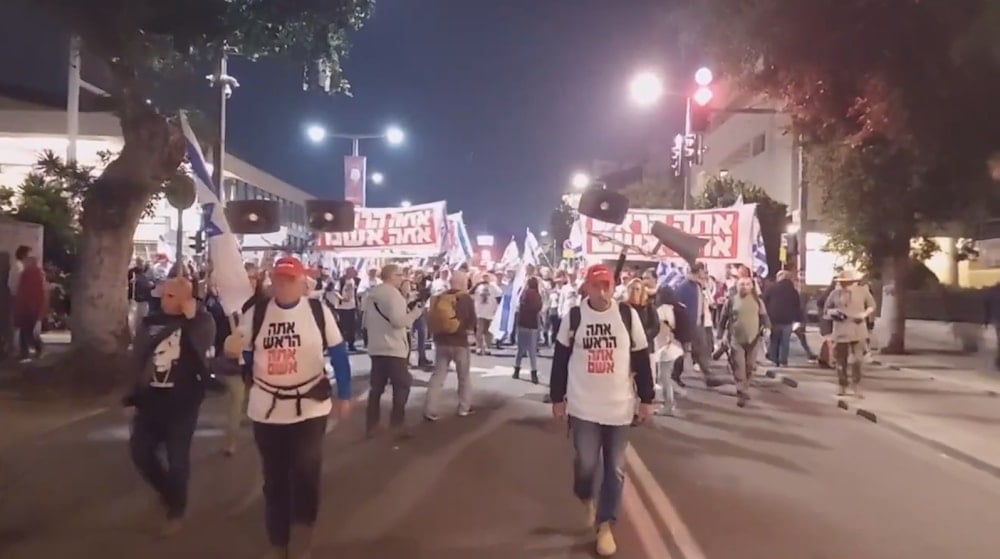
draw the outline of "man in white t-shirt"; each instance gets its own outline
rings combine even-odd
[[[475,334],[478,355],[490,355],[489,347],[492,343],[492,335],[490,331],[490,326],[499,306],[499,301],[503,294],[496,282],[496,277],[489,273],[484,273],[480,282],[473,289],[473,296],[476,318],[476,327]]]
[[[305,268],[297,258],[285,257],[276,262],[272,271],[271,299],[262,299],[246,312],[236,333],[225,341],[225,353],[232,358],[241,352],[252,377],[247,414],[254,423],[254,437],[261,456],[268,535],[274,557],[306,557],[311,549],[313,529],[318,514],[320,473],[322,468],[322,442],[330,413],[335,410],[340,418],[346,416],[351,398],[351,372],[347,349],[333,315],[321,301],[304,296]],[[332,387],[324,369],[328,359],[333,368],[337,390],[335,407]]]
[[[647,339],[637,312],[626,304],[613,301],[614,273],[605,265],[594,265],[587,270],[584,285],[585,299],[562,318],[557,336],[550,381],[550,396],[554,418],[565,419],[568,415],[575,450],[574,469],[574,494],[585,504],[587,526],[597,526],[597,553],[602,556],[612,556],[617,549],[612,530],[620,509],[624,479],[624,468],[628,429],[634,421],[643,421],[653,413],[654,388]],[[601,498],[595,503],[595,478],[603,456],[603,478],[596,493]],[[637,409],[636,393],[640,402]]]

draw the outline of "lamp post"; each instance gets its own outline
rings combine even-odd
[[[400,128],[392,125],[382,133],[374,134],[362,134],[330,133],[324,126],[317,124],[307,126],[305,132],[308,139],[315,144],[323,143],[327,138],[346,139],[351,141],[352,146],[351,155],[344,157],[345,191],[345,199],[363,207],[366,201],[366,158],[360,154],[360,143],[364,140],[384,140],[389,144],[395,146],[402,144],[405,140],[405,132]],[[375,184],[380,184],[383,177],[379,172],[371,177]],[[375,175],[381,177],[376,180]]]
[[[685,121],[683,134],[677,135],[673,149],[674,165],[676,174],[681,177],[683,188],[683,208],[688,209],[690,193],[690,164],[700,161],[702,148],[699,136],[707,126],[708,104],[714,95],[709,87],[714,78],[712,71],[704,66],[694,73],[694,81],[697,87],[693,93],[680,93],[666,90],[661,77],[654,72],[644,71],[635,75],[629,85],[630,98],[640,107],[650,107],[656,105],[662,97],[666,95],[678,97],[683,96],[685,100]]]

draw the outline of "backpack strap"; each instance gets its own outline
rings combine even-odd
[[[319,299],[307,298],[308,302],[316,324],[319,329],[322,341],[324,351],[328,348],[328,344],[325,315],[322,301],[318,300]]]
[[[250,345],[251,351],[256,350],[256,340],[262,327],[268,307],[272,299],[263,297],[255,302],[253,306],[254,313],[252,319],[252,325]]]
[[[630,343],[630,352],[635,346],[634,340],[632,336],[633,329],[632,328],[632,310],[631,306],[623,302],[619,302],[619,311],[623,322],[629,335]]]
[[[572,349],[575,343],[575,335],[580,325],[581,319],[581,310],[578,305],[570,308],[569,315],[569,348]]]

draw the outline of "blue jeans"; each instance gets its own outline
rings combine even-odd
[[[774,324],[771,329],[767,356],[767,358],[778,365],[787,365],[788,361],[792,331],[792,324]]]
[[[621,505],[625,473],[625,455],[628,425],[618,426],[603,425],[570,416],[570,421],[573,443],[575,449],[574,468],[574,495],[581,500],[593,500],[595,491],[598,493],[596,523],[616,522]],[[599,486],[596,482],[599,471],[601,475]]]
[[[524,356],[528,357],[532,371],[537,371],[538,337],[538,330],[526,328],[518,327],[516,336],[517,344],[517,350],[515,360],[515,368],[520,369],[521,363]]]
[[[412,329],[416,332],[417,344],[418,364],[423,364],[429,362],[426,356],[426,341],[427,333],[426,314],[424,314],[414,321]]]

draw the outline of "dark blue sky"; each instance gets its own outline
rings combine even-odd
[[[283,179],[323,197],[342,196],[342,157],[351,147],[345,140],[314,146],[303,138],[304,125],[314,121],[345,132],[380,131],[393,122],[407,130],[408,142],[401,148],[390,148],[374,141],[362,145],[371,169],[386,173],[386,185],[369,189],[370,206],[394,205],[404,198],[415,203],[446,199],[451,211],[464,210],[471,232],[520,233],[526,225],[541,230],[573,171],[595,159],[640,158],[653,138],[673,136],[679,111],[642,112],[627,103],[627,80],[634,70],[651,65],[678,76],[699,61],[680,62],[667,0],[379,0],[374,19],[356,35],[346,69],[353,88],[353,98],[302,93],[300,68],[289,61],[270,60],[253,64],[236,59],[230,68],[242,84],[230,103],[229,141],[231,151]],[[27,42],[24,25],[0,16],[0,52],[20,52],[22,56],[0,59],[4,80],[59,90],[65,83],[64,47],[58,39],[40,43],[51,33],[32,31],[33,41]]]

